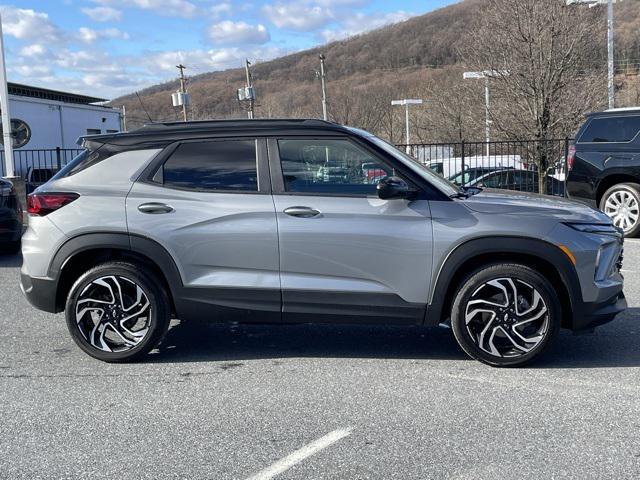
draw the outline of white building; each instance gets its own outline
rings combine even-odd
[[[108,100],[88,96],[11,83],[9,83],[9,100],[12,125],[16,139],[16,151],[40,149],[54,149],[58,147],[65,149],[78,148],[76,141],[78,137],[90,134],[120,132],[122,117],[120,110],[98,104]]]

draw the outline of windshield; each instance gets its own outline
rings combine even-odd
[[[423,177],[424,177],[433,185],[447,195],[450,196],[459,194],[461,191],[457,186],[420,163],[391,144],[369,133],[362,130],[351,128],[357,134],[365,137],[379,147],[399,160],[404,164]]]

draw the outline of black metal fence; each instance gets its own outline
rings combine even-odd
[[[419,162],[459,185],[506,189],[540,193],[540,176],[544,175],[544,193],[550,195],[565,196],[565,178],[567,171],[567,160],[571,138],[546,140],[518,140],[487,142],[458,142],[397,145]],[[82,151],[81,149],[55,149],[24,150],[20,149],[14,150],[15,175],[24,177],[27,184],[27,192],[47,180]],[[5,175],[4,151],[0,151],[0,177]]]
[[[18,149],[14,150],[14,167],[16,175],[26,177],[29,171],[33,169],[48,169],[56,171],[60,169],[80,153],[83,149],[68,149],[56,148],[54,149],[34,149],[30,150],[22,149]],[[6,175],[5,168],[5,152],[0,150],[0,176]]]
[[[459,185],[506,189],[560,196],[565,196],[565,181],[567,170],[567,161],[571,138],[544,140],[520,140],[485,142],[461,142],[397,145],[419,162]],[[541,193],[541,176],[543,176],[544,188]]]
[[[53,149],[18,149],[14,150],[14,175],[25,178],[26,188],[26,193],[29,193],[39,185],[44,183],[50,179],[54,174],[69,162],[83,150],[81,149],[68,149],[57,148]],[[2,149],[0,152],[0,177],[6,176],[5,165],[5,153]]]

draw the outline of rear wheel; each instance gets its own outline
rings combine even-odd
[[[633,183],[621,183],[610,188],[605,192],[600,202],[600,209],[610,217],[612,218],[614,225],[624,230],[625,237],[636,237],[640,232],[640,185]]]
[[[80,348],[93,357],[108,362],[123,362],[136,360],[144,356],[158,344],[168,329],[170,320],[169,300],[163,287],[142,267],[133,264],[121,262],[110,262],[98,266],[83,274],[72,287],[68,297],[65,310],[67,325],[73,339]]]
[[[502,367],[523,365],[538,357],[551,342],[559,330],[561,314],[559,300],[550,282],[543,276],[529,267],[515,264],[494,264],[482,268],[473,273],[465,280],[455,296],[451,318],[454,335],[462,349],[470,356],[489,365]]]

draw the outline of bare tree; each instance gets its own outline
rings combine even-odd
[[[469,44],[463,51],[467,63],[472,69],[492,72],[491,89],[493,96],[493,106],[490,112],[495,129],[510,137],[533,137],[539,141],[534,160],[540,173],[539,191],[545,192],[547,168],[551,162],[546,148],[547,140],[575,129],[584,112],[603,103],[606,90],[600,87],[604,76],[593,70],[594,57],[601,56],[606,39],[601,9],[590,9],[579,6],[567,6],[565,2],[557,0],[489,0],[484,14],[478,21]]]

